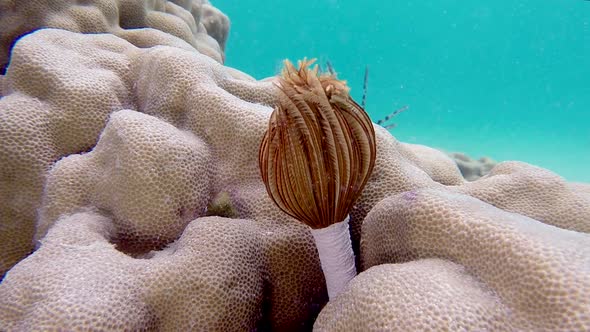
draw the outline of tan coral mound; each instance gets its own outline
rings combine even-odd
[[[330,330],[337,316],[341,325],[355,324],[354,330],[364,330],[385,325],[390,330],[438,330],[451,329],[509,331],[584,331],[590,329],[590,235],[556,228],[518,214],[506,212],[469,196],[428,189],[388,197],[375,206],[363,223],[361,248],[363,268],[378,266],[360,275],[358,281],[351,283],[347,294],[330,304],[317,320],[318,330]],[[441,258],[460,265],[434,261],[414,261],[432,257]],[[406,264],[379,266],[379,264],[411,262]],[[426,313],[409,318],[409,312]],[[366,317],[362,321],[353,317]],[[382,315],[389,310],[390,314]]]
[[[430,176],[432,180],[445,185],[460,185],[464,182],[464,178],[456,162],[440,150],[417,144],[401,143],[402,149],[399,150],[407,159],[416,165]]]
[[[131,0],[95,0],[85,1],[63,0],[45,0],[23,1],[0,0],[0,70],[1,74],[7,65],[11,48],[18,38],[40,28],[55,28],[84,33],[111,33],[128,41],[139,47],[148,47],[154,45],[167,45],[196,50],[223,63],[225,43],[229,29],[229,19],[206,0],[159,0],[153,1]]]
[[[211,160],[207,146],[192,134],[177,129],[173,126],[154,117],[130,110],[123,110],[112,114],[108,123],[101,135],[99,142],[91,152],[80,155],[71,155],[57,162],[48,176],[40,217],[36,231],[36,238],[40,239],[60,215],[72,213],[81,206],[94,206],[111,213],[117,232],[117,244],[127,251],[142,251],[160,247],[174,241],[190,221],[202,214],[207,207],[211,191],[209,168]],[[141,158],[136,157],[138,153],[142,154]]]
[[[0,237],[0,275],[32,249],[32,239],[37,210],[39,206],[46,173],[52,164],[63,156],[88,150],[95,144],[111,111],[133,107],[129,90],[132,86],[129,68],[130,62],[126,51],[131,49],[128,43],[114,36],[104,35],[96,38],[98,46],[90,47],[70,39],[66,49],[57,41],[64,36],[71,37],[80,35],[57,30],[43,30],[23,38],[14,48],[10,67],[5,78],[5,96],[0,99],[0,164],[2,168],[0,180],[0,224],[4,227]],[[69,50],[67,56],[63,55],[65,49]]]
[[[467,183],[457,189],[458,192],[464,193],[489,203],[501,209],[522,214],[547,224],[584,233],[590,233],[590,196],[584,186],[569,185],[563,178],[550,171],[521,162],[502,162],[494,167],[489,174],[476,181]]]
[[[259,260],[246,260],[245,279],[263,277],[262,292],[246,303],[262,303],[262,314],[250,307],[230,328],[267,327],[277,330],[307,330],[326,298],[324,281],[310,231],[279,210],[270,199],[260,178],[257,158],[259,147],[278,93],[272,81],[258,82],[190,48],[163,46],[141,49],[116,36],[105,34],[86,35],[47,28],[25,36],[14,46],[10,66],[1,81],[0,116],[0,274],[12,268],[0,285],[0,308],[13,308],[0,330],[58,328],[74,314],[78,323],[94,316],[76,295],[75,288],[105,290],[102,284],[131,277],[121,294],[106,293],[112,307],[100,307],[94,324],[110,323],[118,310],[129,316],[129,330],[165,316],[180,317],[191,312],[191,305],[157,313],[145,301],[170,301],[166,292],[145,288],[156,278],[134,270],[138,264],[149,264],[175,255],[166,249],[152,256],[141,256],[151,249],[158,249],[178,238],[181,244],[199,220],[209,212],[228,214],[255,228],[238,232],[261,247],[247,247]],[[537,320],[539,329],[552,329],[556,319],[574,311],[580,314],[565,323],[586,324],[590,319],[581,311],[590,297],[584,277],[589,270],[578,270],[581,276],[576,280],[571,272],[584,265],[575,257],[588,251],[565,249],[561,237],[570,233],[575,249],[590,227],[590,197],[585,185],[569,184],[553,173],[522,163],[503,163],[477,181],[460,183],[456,166],[449,163],[431,165],[442,158],[405,147],[382,128],[376,126],[377,158],[373,173],[351,213],[351,230],[355,243],[359,245],[364,217],[377,205],[366,224],[391,201],[391,196],[405,192],[424,193],[424,203],[446,212],[453,203],[459,207],[435,219],[441,223],[448,222],[449,231],[434,222],[421,236],[430,237],[434,230],[448,234],[466,224],[473,238],[436,243],[425,253],[414,248],[412,259],[431,257],[448,258],[447,252],[475,251],[474,247],[497,244],[500,238],[512,243],[488,254],[477,271],[468,263],[440,268],[452,275],[464,268],[470,275],[456,282],[480,279],[493,290],[500,290],[508,277],[517,278],[518,288],[510,288],[510,297],[497,293],[503,304],[525,316],[529,309],[509,307],[527,302],[532,297],[553,308],[554,313]],[[99,231],[84,231],[71,225],[63,216],[89,207],[99,213],[71,219],[82,225],[94,225],[91,219],[110,224],[108,237]],[[69,234],[74,239],[99,243],[108,253],[108,260],[90,246],[69,246],[60,234]],[[577,293],[562,301],[562,280],[578,286]],[[514,271],[536,271],[531,281],[505,268],[515,262],[524,262]],[[223,317],[233,302],[220,302],[210,311]],[[34,233],[40,238],[48,231],[39,250],[25,259],[34,247]],[[379,240],[378,233],[363,236],[363,246]],[[561,232],[555,239],[539,236],[549,228]],[[124,301],[127,294],[142,294],[136,305]],[[531,227],[515,228],[501,223],[517,224],[524,218]],[[213,316],[197,325],[207,327],[219,321]],[[532,318],[512,319],[526,329]],[[50,323],[29,317],[43,317],[52,307]],[[464,205],[447,201],[445,197],[463,197]],[[554,259],[561,271],[544,262],[547,257]],[[212,287],[219,284],[213,271],[209,276]],[[388,210],[384,223],[400,212]],[[214,262],[224,252],[209,252]],[[540,275],[547,275],[545,285],[538,287]],[[156,270],[165,277],[174,271]],[[89,274],[78,271],[77,264],[86,268]],[[96,269],[111,271],[107,278]],[[485,279],[482,270],[497,279]],[[114,256],[119,263],[105,264]],[[465,214],[453,219],[451,212]],[[226,266],[220,263],[220,276]],[[192,266],[177,266],[182,271]]]
[[[567,184],[570,190],[577,192],[582,195],[584,194],[589,195],[590,195],[590,183],[579,183],[571,182]]]
[[[109,219],[92,212],[85,212],[61,219],[43,241],[43,246],[20,265],[12,270],[0,289],[0,330],[48,329],[58,326],[63,330],[74,330],[82,327],[92,330],[191,330],[197,327],[204,330],[252,330],[262,315],[261,309],[263,297],[263,256],[260,240],[256,235],[254,222],[234,219],[229,222],[217,217],[209,217],[195,221],[186,228],[181,238],[165,250],[145,259],[135,259],[117,251],[109,241],[115,232]],[[226,303],[222,308],[217,303]]]
[[[281,330],[309,328],[327,297],[322,272],[309,230],[284,216],[267,196],[256,164],[258,147],[270,109],[264,105],[275,99],[271,84],[233,79],[234,71],[228,70],[205,56],[172,48],[137,49],[126,42],[109,35],[83,35],[57,30],[41,30],[22,39],[15,48],[14,59],[6,77],[11,93],[0,99],[2,122],[0,129],[0,153],[3,177],[0,189],[3,232],[0,236],[2,266],[7,269],[31,249],[33,231],[40,238],[60,216],[90,206],[112,219],[111,241],[124,251],[156,249],[181,235],[190,218],[205,215],[208,203],[217,204],[213,199],[223,193],[239,217],[259,220],[264,234],[265,285],[263,297],[265,312],[262,324]],[[40,88],[35,88],[32,82],[51,85],[54,90],[39,101]],[[0,288],[21,277],[17,268],[8,275]],[[27,291],[27,283],[19,283],[6,292]],[[42,79],[45,72],[56,73],[55,80]],[[72,52],[64,59],[61,51],[66,45]],[[22,302],[16,297],[1,297],[2,301]],[[37,228],[35,213],[39,207],[41,213]],[[226,310],[221,301],[218,310]],[[142,114],[133,109],[154,115]]]
[[[321,270],[310,265],[317,265],[317,256],[301,227],[294,223],[287,225],[273,225],[274,236],[267,238],[264,226],[253,221],[207,217],[195,220],[187,226],[179,240],[162,251],[154,252],[139,258],[132,258],[117,250],[112,242],[116,240],[116,228],[111,219],[92,211],[88,211],[61,218],[43,240],[40,249],[10,271],[0,289],[0,331],[61,328],[67,330],[83,328],[94,330],[140,330],[185,331],[197,329],[211,331],[244,331],[266,326],[278,330],[293,330],[308,329],[326,297]],[[292,265],[284,262],[294,253],[298,254]],[[299,243],[297,251],[285,248],[293,243]],[[306,285],[305,291],[290,286],[294,284]],[[301,268],[306,268],[306,274],[298,273]]]
[[[510,331],[515,330],[508,319],[510,312],[502,303],[496,294],[474,277],[467,273],[464,267],[445,260],[433,259],[426,259],[400,264],[384,264],[373,267],[362,273],[352,280],[347,290],[334,301],[329,303],[321,313],[314,327],[314,331],[463,331]]]
[[[414,161],[420,159],[420,155],[413,152],[380,127],[376,127],[378,148],[377,159],[373,175],[367,185],[359,201],[351,213],[351,234],[358,253],[362,221],[372,207],[387,196],[417,189],[428,188],[467,194],[504,210],[525,215],[551,225],[582,232],[590,232],[590,198],[583,186],[570,185],[561,177],[547,170],[521,162],[504,162],[499,164],[487,175],[476,181],[446,186],[430,177],[432,170],[439,166],[429,166],[422,170],[420,165],[427,164],[429,159],[436,163],[439,158],[431,157],[418,163]],[[449,170],[438,174],[457,174],[457,167],[449,164]]]
[[[194,134],[206,145],[215,162],[207,165],[210,172],[201,172],[199,186],[215,180],[210,189],[213,195],[229,185],[236,191],[236,183],[249,183],[259,178],[256,162],[256,154],[260,137],[264,130],[263,123],[271,108],[249,102],[268,103],[274,99],[270,83],[258,83],[234,79],[222,66],[202,55],[173,48],[157,48],[142,50],[112,35],[82,35],[60,30],[41,30],[24,38],[15,46],[10,67],[5,78],[7,93],[0,101],[0,158],[2,169],[0,180],[0,224],[4,227],[0,237],[0,274],[31,251],[37,209],[40,204],[46,173],[54,162],[65,156],[86,151],[95,145],[110,114],[116,110],[131,109],[154,115]],[[46,216],[55,217],[48,206]],[[196,198],[183,198],[186,203]],[[42,220],[47,225],[53,220]],[[276,208],[275,215],[281,215]]]

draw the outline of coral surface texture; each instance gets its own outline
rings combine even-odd
[[[0,331],[92,330],[111,331],[574,331],[590,331],[590,184],[570,183],[550,171],[517,161],[471,167],[469,179],[463,177],[457,159],[429,147],[399,142],[385,129],[375,124],[377,154],[373,172],[350,214],[350,230],[359,273],[339,296],[328,302],[324,276],[310,228],[282,212],[269,197],[259,172],[258,151],[279,95],[274,79],[260,81],[222,64],[230,20],[206,0],[70,0],[0,1],[0,279]]]

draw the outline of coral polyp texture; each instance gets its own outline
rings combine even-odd
[[[139,47],[148,47],[155,44],[170,45],[187,49],[195,49],[223,63],[225,44],[229,30],[229,18],[205,0],[155,0],[151,1],[137,0],[88,0],[84,1],[64,0],[42,0],[24,1],[0,0],[0,63],[0,72],[4,71],[8,63],[11,48],[18,38],[39,28],[56,28],[83,33],[111,33],[130,42]]]
[[[85,211],[61,218],[43,241],[43,247],[14,269],[15,277],[3,281],[0,319],[3,330],[53,329],[57,324],[62,330],[75,330],[84,327],[93,330],[163,330],[189,331],[194,329],[238,331],[251,330],[260,319],[264,287],[263,250],[253,221],[232,219],[228,221],[218,217],[198,219],[185,228],[180,238],[166,249],[143,259],[134,259],[117,250],[112,243],[117,228],[110,219],[92,211]],[[34,292],[41,300],[30,298],[30,292],[18,285],[24,282],[39,290]],[[220,302],[228,304],[212,312],[209,308]],[[8,306],[9,303],[19,303],[15,306]]]
[[[69,214],[89,202],[112,214],[119,238],[117,242],[127,251],[140,252],[163,246],[175,240],[189,222],[203,213],[207,206],[211,189],[209,164],[212,160],[206,144],[189,132],[178,130],[173,126],[149,115],[129,110],[123,110],[112,114],[95,148],[89,153],[71,155],[58,161],[49,172],[36,230],[36,239],[42,238],[55,220],[63,214]],[[144,156],[138,159],[135,154],[139,151]]]
[[[393,325],[408,310],[422,310],[428,314],[405,322],[415,330],[436,329],[441,326],[450,330],[583,331],[588,329],[590,313],[590,277],[587,272],[590,265],[590,236],[544,224],[522,215],[505,211],[470,196],[431,189],[421,189],[388,197],[375,206],[365,219],[362,228],[361,252],[364,269],[368,269],[349,290],[352,302],[342,298],[330,304],[325,317],[330,317],[327,313],[335,310],[347,317],[360,314],[355,308],[378,303],[392,312],[387,319],[374,312],[375,317],[367,319],[367,327],[376,323]],[[371,288],[370,283],[382,284],[388,277],[391,283],[388,287],[393,294]],[[412,297],[425,298],[429,300],[410,308]],[[441,307],[433,307],[434,302],[449,309],[445,312],[437,312]],[[433,256],[454,264],[432,260]],[[334,319],[327,319],[321,325],[326,326]],[[438,321],[431,321],[429,317],[437,317]],[[348,326],[346,320],[337,323]],[[467,291],[473,295],[460,294]],[[402,294],[401,288],[409,291]],[[457,285],[465,284],[464,289]]]
[[[163,27],[115,30],[89,31],[93,14],[117,11],[120,22],[146,22],[171,15],[201,22],[214,40],[224,37],[220,14],[197,1],[151,2],[120,1],[84,2],[96,7],[63,9],[68,2],[32,1],[28,12],[12,1],[0,1],[4,26],[27,27],[10,34],[16,36],[30,28],[48,25],[37,22],[62,22],[66,29],[42,29],[6,43],[13,45],[5,75],[0,75],[0,276],[0,331],[58,330],[261,330],[294,331],[316,330],[398,330],[590,331],[590,185],[568,182],[546,170],[520,162],[498,163],[486,176],[467,182],[451,158],[431,148],[400,143],[385,129],[375,125],[377,155],[373,172],[350,214],[351,233],[360,273],[339,296],[328,303],[324,277],[310,229],[281,211],[269,197],[259,172],[258,150],[279,95],[273,80],[257,81],[221,62]],[[24,22],[24,17],[40,13],[37,21]],[[72,28],[73,21],[89,30]],[[174,15],[160,8],[177,8]]]

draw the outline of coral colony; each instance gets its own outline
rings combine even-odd
[[[516,161],[487,164],[490,173],[466,181],[452,157],[430,147],[400,142],[379,124],[371,123],[339,79],[319,73],[304,60],[297,68],[288,62],[281,76],[262,82],[223,64],[230,19],[206,0],[178,1],[103,0],[75,1],[0,1],[0,278],[0,331],[62,330],[145,331],[313,331],[590,331],[590,185],[570,182],[547,170]]]

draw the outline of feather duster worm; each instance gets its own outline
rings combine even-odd
[[[311,227],[325,274],[330,298],[334,297],[356,273],[348,228],[348,214],[362,191],[373,169],[376,155],[375,134],[371,120],[364,110],[351,98],[345,81],[338,80],[333,74],[319,74],[317,65],[312,68],[314,60],[298,62],[298,69],[287,60],[277,83],[280,92],[278,104],[270,118],[269,127],[263,138],[259,152],[259,161],[262,177],[269,195],[281,210]]]

